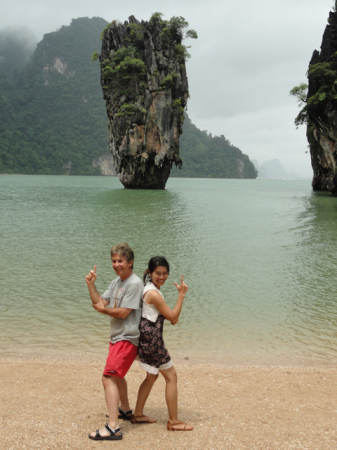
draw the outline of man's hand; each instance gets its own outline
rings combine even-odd
[[[93,285],[95,282],[97,278],[96,269],[96,265],[94,265],[94,270],[91,270],[87,276],[86,275],[85,280],[88,286]]]
[[[98,312],[102,313],[114,318],[119,319],[124,319],[131,313],[132,309],[128,308],[122,308],[124,307],[118,308],[107,308],[105,304],[104,303],[104,299],[100,298],[102,299],[100,301],[96,303],[92,302],[92,305],[94,309]]]
[[[105,307],[102,301],[101,301],[97,303],[92,303],[93,308],[97,311],[102,313],[105,308]]]

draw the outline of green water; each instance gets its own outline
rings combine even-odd
[[[0,177],[0,293],[0,355],[17,354],[106,354],[109,337],[109,318],[92,310],[84,277],[96,263],[98,275],[97,288],[102,293],[114,276],[110,260],[110,246],[121,241],[127,241],[135,251],[135,273],[141,277],[150,256],[165,254],[171,265],[171,273],[163,292],[168,303],[173,307],[176,299],[176,289],[172,283],[184,275],[189,288],[179,323],[175,326],[165,324],[165,341],[173,357],[188,357],[193,360],[209,359],[232,363],[278,363],[337,362],[337,226],[337,199],[327,195],[312,193],[309,181],[170,179],[166,191],[136,191],[124,190],[116,177],[4,176]]]

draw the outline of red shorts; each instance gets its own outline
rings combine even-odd
[[[103,375],[108,376],[116,376],[122,378],[124,378],[130,367],[135,359],[137,355],[138,348],[129,341],[123,340],[125,341],[120,341],[114,344],[110,342],[109,353],[107,358],[106,365],[104,370]]]

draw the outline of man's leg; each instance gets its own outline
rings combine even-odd
[[[108,425],[113,429],[118,428],[118,412],[119,400],[118,377],[111,376],[111,377],[103,375],[102,382],[104,387],[105,395],[109,416]]]
[[[103,375],[102,381],[104,388],[106,401],[109,414],[108,424],[110,428],[114,429],[118,428],[118,414],[119,398],[118,381],[118,377],[110,376]],[[105,428],[100,429],[100,434],[102,437],[110,435]],[[95,436],[95,432],[89,434],[93,437]],[[121,433],[117,431],[116,435],[120,435]]]
[[[137,352],[137,347],[131,343],[127,341],[121,341],[114,345],[109,347],[112,353],[116,350],[114,357],[113,364],[108,368],[113,368],[116,375],[118,374],[120,376],[114,376],[115,381],[117,385],[119,392],[119,396],[121,405],[121,409],[125,412],[131,410],[129,403],[128,396],[128,388],[127,383],[124,377],[129,369],[136,356]],[[104,374],[108,375],[113,371],[105,369]],[[119,362],[118,358],[119,356],[124,356]]]
[[[121,388],[123,402],[128,402],[127,397],[127,385],[125,380],[123,379],[135,358],[137,353],[137,347],[128,341],[120,341],[113,345],[110,343],[109,353],[103,375],[102,382],[104,387],[109,416],[108,425],[113,429],[118,428],[118,409],[120,398],[119,388]],[[110,435],[105,428],[100,430],[100,434],[102,437]],[[91,433],[92,438],[96,433]],[[116,435],[120,435],[119,431]]]
[[[127,383],[125,379],[125,378],[114,377],[118,388],[120,401],[121,405],[121,409],[124,411],[128,411],[131,409],[129,404],[128,395],[128,390]]]

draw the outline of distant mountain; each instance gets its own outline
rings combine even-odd
[[[258,172],[258,178],[268,178],[268,174],[266,169],[258,164],[257,160],[253,159],[252,158],[252,163],[253,163],[255,167]]]
[[[100,35],[107,22],[101,17],[73,19],[69,26],[63,26],[57,31],[44,35],[27,63],[34,41],[29,31],[25,30],[25,40],[18,31],[0,32],[0,173],[53,174],[96,175],[104,174],[110,175],[115,173],[112,164],[112,158],[108,150],[106,111],[101,89],[99,64],[91,61],[92,53],[101,49]],[[204,131],[199,130],[186,116],[180,143],[180,154],[183,160],[183,166],[181,170],[173,168],[170,175],[184,177],[256,178],[257,172],[248,157],[230,143],[224,136],[214,137]]]
[[[301,179],[301,177],[294,173],[287,173],[278,159],[270,160],[266,161],[260,165],[258,163],[254,158],[252,161],[254,165],[258,172],[258,178],[279,179],[289,179],[287,180],[296,179]]]
[[[180,153],[183,160],[183,165],[181,170],[174,167],[171,171],[171,176],[182,177],[217,178],[250,178],[255,179],[257,176],[257,171],[247,155],[243,154],[241,150],[234,146],[223,136],[213,136],[206,131],[202,131],[195,126],[186,114],[183,129],[183,133],[180,138]]]
[[[87,18],[73,19],[70,26],[63,26],[58,31],[44,35],[27,64],[11,72],[5,66],[0,74],[0,172],[47,174],[102,174],[101,166],[93,167],[93,160],[98,162],[104,153],[108,155],[106,117],[99,80],[100,76],[99,66],[91,61],[92,52],[100,48],[100,33],[108,22],[98,17],[91,19]]]

